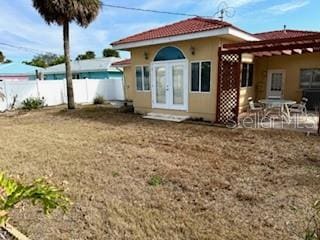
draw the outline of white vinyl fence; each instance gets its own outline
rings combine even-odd
[[[22,101],[29,97],[44,98],[46,106],[54,106],[67,103],[66,84],[66,80],[46,80],[38,81],[40,80],[32,81],[0,81],[0,98],[2,94],[5,98],[0,100],[0,111],[4,111],[10,108],[15,96],[17,96],[15,107],[17,108],[21,107]],[[73,80],[75,103],[82,104],[92,103],[96,96],[103,96],[105,100],[124,100],[123,84],[121,79],[107,79],[103,80],[97,79],[82,79],[78,80]]]

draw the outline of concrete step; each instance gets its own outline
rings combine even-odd
[[[172,115],[168,114],[154,113],[148,113],[147,115],[142,118],[146,119],[159,120],[164,121],[181,122],[182,122],[190,118],[190,116]]]

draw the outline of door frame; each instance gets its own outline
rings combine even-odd
[[[173,60],[169,61],[165,61],[153,62],[151,64],[151,71],[152,69],[151,78],[151,86],[152,92],[151,90],[152,98],[152,108],[155,109],[164,109],[175,110],[188,111],[189,103],[189,97],[188,93],[189,85],[189,81],[188,60]],[[173,96],[172,73],[169,67],[174,65],[175,64],[183,64],[184,66],[184,105],[177,105],[173,104]],[[158,66],[164,66],[166,69],[166,73],[170,76],[167,83],[167,88],[170,88],[166,92],[167,103],[165,104],[157,104],[156,101],[156,73],[155,68]]]
[[[286,70],[282,69],[269,69],[267,75],[267,81],[266,88],[267,86],[266,93],[266,98],[267,98],[273,95],[269,94],[271,93],[271,81],[272,73],[281,73],[283,77],[282,80],[281,93],[280,97],[282,98],[284,95],[284,90],[286,79]]]

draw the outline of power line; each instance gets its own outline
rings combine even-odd
[[[155,13],[160,14],[175,15],[180,16],[197,17],[211,18],[214,16],[201,16],[201,15],[185,13],[177,12],[163,11],[151,9],[147,9],[132,7],[123,6],[117,5],[115,5],[103,3],[101,4],[106,7],[122,9],[129,10],[145,12]]]
[[[8,47],[17,49],[32,53],[39,54],[55,54],[59,55],[59,54],[47,51],[45,51],[37,49],[30,48],[18,46],[15,45],[2,42],[0,42],[0,45],[6,46]]]
[[[235,9],[229,7],[225,1],[224,3],[224,1],[219,4],[218,11],[211,16],[203,16],[195,14],[186,13],[178,12],[163,11],[151,9],[147,9],[134,7],[129,7],[125,6],[102,3],[102,6],[112,8],[113,8],[136,11],[153,13],[162,14],[181,16],[194,17],[215,18],[220,12],[221,16],[221,21],[223,18],[223,14],[225,14],[229,17],[233,17],[234,13],[234,12],[229,16],[230,9],[234,10]],[[37,54],[53,54],[60,55],[62,54],[52,53],[54,52],[45,51],[37,49],[18,46],[11,44],[0,42],[0,45],[6,46],[8,47],[17,49]]]

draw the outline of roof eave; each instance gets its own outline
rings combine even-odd
[[[111,44],[114,49],[117,50],[124,50],[146,46],[155,45],[174,42],[189,40],[204,38],[210,37],[230,35],[239,39],[239,40],[252,41],[259,41],[259,39],[250,34],[244,32],[232,27],[233,26],[228,26],[228,27],[206,31],[198,32],[187,34],[173,36],[149,40],[139,41],[127,43],[118,43],[120,44],[115,43]]]

